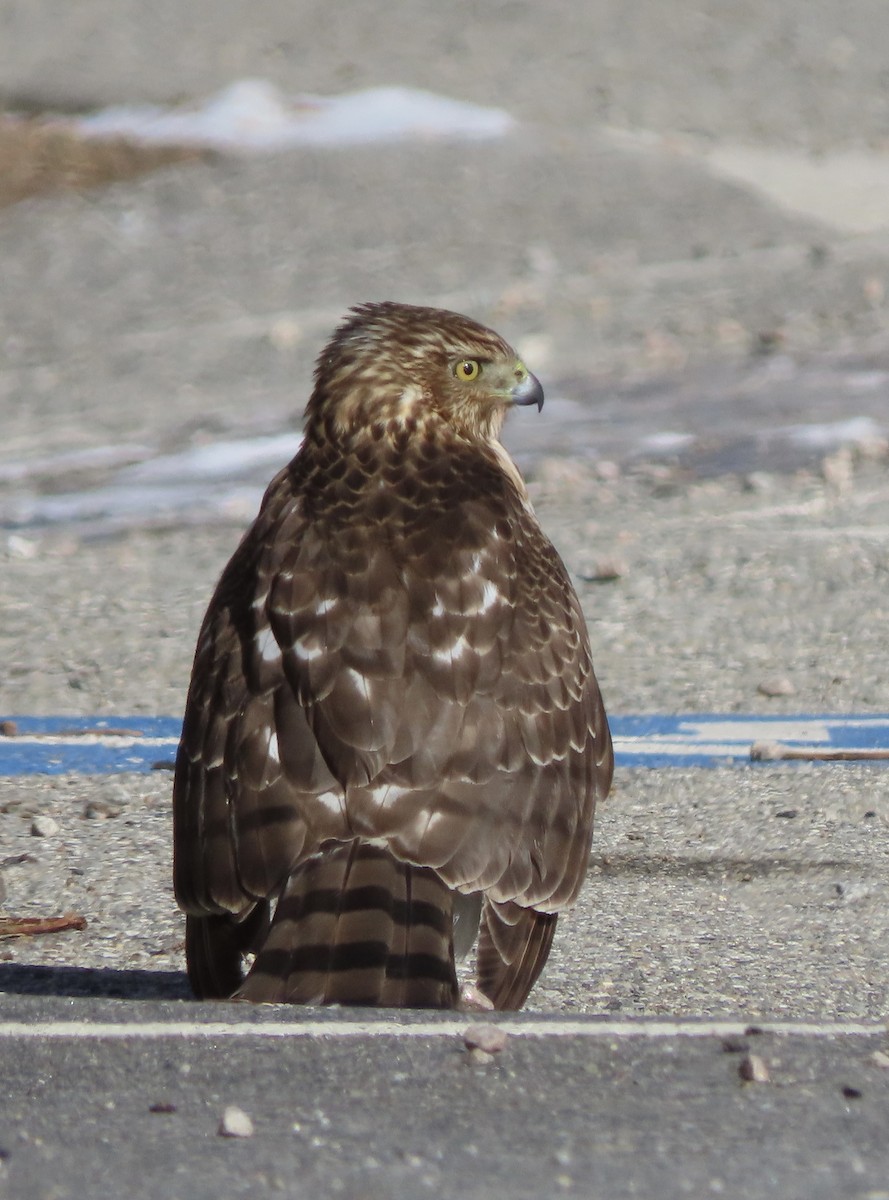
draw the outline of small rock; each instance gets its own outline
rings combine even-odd
[[[746,1082],[764,1083],[769,1082],[770,1076],[765,1061],[759,1056],[748,1052],[741,1060],[738,1068],[740,1077]]]
[[[615,462],[608,460],[598,460],[595,465],[594,470],[597,477],[604,482],[612,483],[619,479],[621,472],[620,466]]]
[[[841,446],[835,452],[824,457],[821,465],[823,478],[828,486],[838,492],[844,492],[848,490],[852,483],[854,476],[854,460],[851,446]]]
[[[789,696],[794,695],[796,690],[791,680],[785,676],[772,676],[764,679],[758,684],[757,691],[764,696],[771,697]]]
[[[238,1107],[233,1105],[226,1107],[222,1115],[218,1129],[218,1134],[223,1137],[236,1138],[251,1138],[254,1133],[254,1126],[250,1116]]]
[[[798,815],[798,810],[794,808],[790,808],[777,811],[774,815],[778,818],[787,819],[795,819]]]
[[[31,835],[35,837],[50,837],[56,835],[59,831],[59,825],[54,819],[48,816],[40,815],[34,817],[30,830]]]
[[[12,867],[27,866],[36,865],[39,861],[33,854],[26,853],[16,855],[8,856],[0,860],[0,869]]]
[[[476,1047],[468,1049],[467,1057],[470,1063],[477,1066],[486,1066],[492,1064],[495,1059],[495,1055]]]
[[[171,1114],[177,1111],[176,1105],[170,1102],[156,1102],[149,1105],[149,1112],[156,1114]]]
[[[508,1034],[495,1024],[487,1023],[476,1023],[466,1029],[463,1036],[464,1044],[468,1050],[478,1049],[489,1055],[501,1052],[506,1046],[508,1041]]]
[[[834,885],[836,894],[846,903],[853,904],[870,897],[872,890],[871,886],[864,882],[847,884],[841,882]]]
[[[91,800],[85,806],[83,815],[86,819],[97,820],[103,820],[120,816],[122,809],[118,806],[103,800]]]
[[[848,1099],[858,1099],[862,1098],[862,1091],[856,1087],[847,1085],[842,1088],[842,1095]]]
[[[38,547],[37,543],[21,536],[13,534],[8,537],[7,542],[7,551],[10,558],[29,560],[33,559],[37,556]]]
[[[0,721],[0,736],[9,737],[15,737],[18,733],[18,728],[16,722],[9,720]]]
[[[889,1054],[877,1049],[871,1056],[871,1060],[872,1064],[882,1069],[889,1069]]]
[[[774,476],[764,471],[754,471],[746,475],[743,481],[743,487],[745,491],[758,494],[764,494],[774,490],[776,485]]]

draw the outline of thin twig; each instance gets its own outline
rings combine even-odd
[[[889,761],[889,748],[831,749],[811,747],[791,747],[780,743],[756,742],[751,745],[750,758],[754,761],[772,761],[789,760],[818,762],[845,761],[851,762],[882,761]]]
[[[0,939],[33,936],[71,930],[84,930],[87,926],[86,918],[80,914],[71,913],[56,917],[25,917],[21,918],[11,917],[0,917]]]

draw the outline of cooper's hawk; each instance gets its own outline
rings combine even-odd
[[[563,563],[537,523],[519,472],[497,439],[506,411],[514,405],[543,405],[541,385],[499,335],[454,312],[377,302],[353,309],[318,359],[301,450],[269,485],[260,512],[221,577],[200,631],[174,780],[175,890],[187,918],[188,973],[196,995],[266,1001],[452,1007],[459,1001],[454,959],[478,938],[478,987],[498,1009],[519,1008],[547,959],[559,911],[575,900],[587,867],[596,799],[608,791],[613,761],[609,729],[594,675],[583,614]]]

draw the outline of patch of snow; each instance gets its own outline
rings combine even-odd
[[[816,449],[830,449],[845,445],[866,443],[875,440],[883,434],[883,428],[870,417],[856,416],[844,420],[814,424],[802,424],[791,426],[778,432],[785,434],[792,443]]]
[[[640,438],[638,445],[642,450],[652,453],[671,453],[685,449],[694,443],[696,439],[694,435],[672,431],[661,431]]]
[[[201,103],[183,107],[129,106],[111,107],[79,119],[74,126],[81,135],[94,138],[125,137],[141,143],[187,145],[235,152],[276,150],[296,146],[338,146],[407,139],[487,138],[503,136],[516,126],[513,119],[506,111],[455,100],[422,90],[399,87],[379,87],[334,97],[304,95],[288,96],[266,80],[239,80]]]
[[[270,477],[293,457],[301,443],[301,434],[289,432],[273,436],[225,441],[194,447],[134,464],[116,471],[107,483],[84,490],[52,494],[32,494],[14,498],[11,503],[0,507],[0,524],[21,528],[54,525],[85,524],[97,531],[106,528],[133,528],[172,520],[193,522],[206,519],[249,520],[255,515]]]
[[[294,433],[284,433],[277,435],[240,440],[223,441],[190,447],[178,453],[156,457],[121,470],[116,477],[118,483],[160,484],[202,480],[225,480],[252,476],[260,468],[274,468],[287,462],[295,455],[302,441],[301,435]]]
[[[106,468],[147,458],[152,452],[146,445],[124,443],[119,445],[88,447],[35,458],[0,461],[0,482],[16,482],[40,475],[57,474],[61,472]]]

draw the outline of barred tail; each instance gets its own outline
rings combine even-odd
[[[278,903],[270,929],[248,975],[236,992],[234,998],[260,1002],[450,1008],[457,1006],[458,993],[453,944],[453,894],[433,870],[400,862],[384,848],[357,840],[347,844],[331,846],[301,865],[291,876]]]

